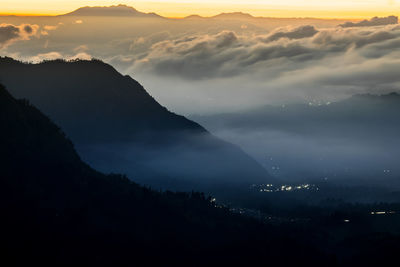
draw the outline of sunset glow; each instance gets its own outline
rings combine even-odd
[[[27,0],[6,0],[0,2],[0,14],[7,15],[57,15],[69,12],[83,6],[103,6],[123,4],[132,6],[143,12],[155,12],[161,15],[169,17],[182,17],[194,14],[198,14],[204,16],[211,16],[223,12],[244,12],[249,13],[255,16],[276,17],[308,17],[331,18],[362,18],[374,16],[378,16],[397,15],[400,5],[399,1],[391,0],[348,0],[326,1],[308,0],[304,1],[292,0],[283,0],[278,2],[269,0],[236,1],[222,0],[211,1],[207,0],[202,1],[196,0],[164,0],[152,1],[94,0],[76,1],[78,0],[41,0],[37,1]]]

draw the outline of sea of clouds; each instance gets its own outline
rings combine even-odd
[[[139,80],[161,103],[174,110],[186,114],[215,113],[242,110],[265,104],[279,104],[320,100],[325,101],[333,101],[361,93],[385,93],[399,90],[400,44],[400,27],[397,23],[397,17],[388,17],[340,24],[335,27],[321,28],[317,25],[306,25],[298,26],[284,25],[269,31],[251,30],[247,27],[240,30],[224,29],[205,28],[197,31],[189,30],[177,32],[173,30],[174,25],[158,26],[149,26],[147,32],[123,30],[117,35],[115,25],[107,27],[82,20],[78,23],[74,21],[53,22],[53,25],[22,24],[0,24],[0,53],[33,62],[58,58],[74,59],[79,58],[88,59],[95,57],[110,63],[123,73],[128,74]]]

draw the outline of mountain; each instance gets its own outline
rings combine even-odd
[[[196,189],[215,192],[216,187],[224,192],[231,187],[246,187],[253,183],[263,183],[272,179],[263,168],[239,148],[215,137],[197,123],[169,111],[154,100],[139,83],[128,76],[123,76],[109,65],[97,60],[66,62],[61,60],[44,62],[39,64],[27,64],[8,58],[0,58],[0,81],[5,84],[13,95],[19,98],[26,98],[62,127],[75,144],[79,153],[85,161],[101,171],[126,173],[135,181],[160,188],[167,188],[175,190],[187,190]]]
[[[155,18],[160,18],[162,17],[154,13],[144,13],[137,10],[132,7],[125,5],[116,5],[118,6],[90,7],[88,6],[80,8],[72,12],[68,13],[62,16],[103,16],[126,17],[141,17],[146,18],[144,17]]]
[[[241,12],[233,12],[231,13],[222,13],[212,17],[210,18],[219,19],[252,19],[256,18],[250,14]]]
[[[186,19],[193,19],[195,20],[200,19],[198,20],[202,19],[206,19],[207,18],[199,15],[190,15],[183,18]]]
[[[88,165],[81,161],[72,144],[54,123],[26,100],[15,100],[0,84],[0,202],[2,217],[0,253],[2,263],[11,262],[16,266],[39,263],[43,266],[69,266],[77,264],[94,264],[98,266],[144,265],[183,266],[192,261],[192,266],[202,266],[210,262],[221,264],[239,264],[262,262],[267,257],[271,262],[289,263],[292,259],[282,260],[283,251],[290,251],[297,262],[311,263],[305,253],[313,253],[318,261],[317,254],[307,246],[299,246],[296,240],[287,236],[283,230],[280,234],[255,220],[232,214],[227,208],[218,207],[201,193],[189,193],[156,192],[137,185],[121,175],[104,175],[92,169]]]

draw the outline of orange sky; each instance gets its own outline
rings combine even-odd
[[[122,4],[130,5],[144,12],[155,12],[161,15],[169,17],[182,17],[193,14],[197,14],[205,16],[209,16],[224,12],[233,12],[240,11],[250,13],[256,16],[287,17],[309,17],[332,18],[359,18],[377,16],[398,15],[400,8],[400,1],[392,0],[338,0],[334,1],[320,0],[282,0],[278,1],[266,0],[197,0],[160,0],[156,1],[130,0],[37,0],[1,0],[0,7],[0,14],[6,14],[55,15],[69,12],[83,6],[104,6]]]

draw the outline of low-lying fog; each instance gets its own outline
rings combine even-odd
[[[381,96],[363,95],[353,97],[347,100],[335,103],[309,105],[267,106],[247,112],[204,116],[193,116],[192,118],[211,130],[216,135],[228,141],[238,144],[254,157],[274,175],[288,181],[328,180],[348,183],[377,184],[383,185],[388,181],[399,177],[400,169],[399,161],[400,155],[400,146],[398,140],[400,132],[399,122],[400,102],[400,95],[395,94]],[[393,183],[389,186],[399,186],[399,182]]]

